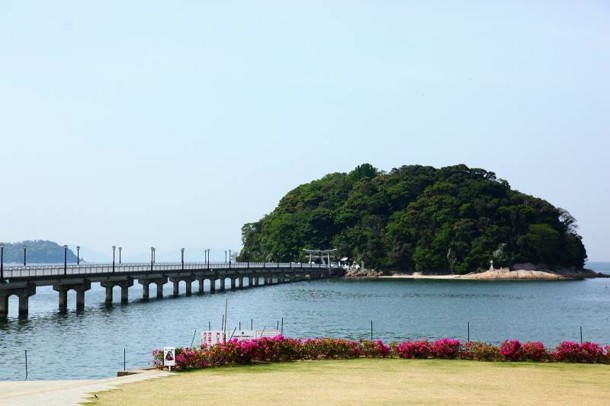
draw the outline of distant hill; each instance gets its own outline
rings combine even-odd
[[[364,163],[349,173],[333,173],[288,192],[273,211],[258,221],[242,226],[243,247],[239,260],[264,261],[305,261],[304,249],[337,248],[339,257],[347,257],[377,270],[465,273],[489,267],[492,259],[496,267],[528,262],[547,265],[552,268],[582,268],[586,259],[586,250],[576,230],[576,221],[566,210],[555,207],[547,201],[511,189],[508,182],[485,170],[459,165],[441,168],[415,165],[403,166],[386,173]]]
[[[31,241],[27,241],[12,243],[4,243],[4,264],[10,263],[23,264],[24,256],[24,246],[27,247],[26,252],[27,264],[39,264],[64,263],[64,250],[63,246],[51,241],[41,240],[35,240]],[[76,263],[76,255],[68,248],[67,255],[67,263]]]

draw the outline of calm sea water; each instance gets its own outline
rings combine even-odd
[[[17,298],[11,298],[9,320],[0,324],[0,380],[21,380],[25,378],[25,353],[27,349],[29,379],[82,379],[114,376],[122,368],[125,350],[127,368],[147,366],[151,361],[151,350],[165,346],[187,346],[199,344],[201,331],[220,328],[225,302],[228,298],[228,330],[241,326],[249,329],[252,318],[255,328],[275,328],[283,317],[284,335],[301,338],[325,336],[352,338],[369,338],[372,319],[374,338],[387,341],[408,339],[450,337],[466,340],[470,323],[470,339],[498,343],[506,339],[539,340],[551,347],[565,340],[580,341],[580,326],[585,340],[610,345],[610,278],[580,281],[538,282],[387,280],[340,280],[336,279],[271,286],[210,295],[157,299],[141,301],[141,285],[130,288],[130,303],[108,307],[103,304],[105,293],[97,284],[86,294],[86,309],[82,312],[57,313],[57,293],[48,288],[40,288],[30,302],[29,320],[17,320]],[[589,268],[610,274],[610,263],[588,263]],[[68,306],[74,309],[75,297],[71,291]],[[165,295],[172,289],[166,284]],[[121,295],[116,287],[115,298]]]

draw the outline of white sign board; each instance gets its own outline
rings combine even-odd
[[[275,337],[282,334],[280,330],[256,330],[256,338],[260,338],[265,337],[270,338]]]
[[[254,330],[236,330],[233,334],[232,338],[236,338],[239,341],[248,340],[256,338],[256,331]]]
[[[220,330],[214,330],[210,331],[204,331],[200,334],[202,339],[201,344],[202,347],[208,347],[219,343],[223,343],[226,341],[224,332]]]
[[[171,367],[176,365],[175,356],[175,347],[164,347],[164,356],[163,354],[164,366],[166,366]]]

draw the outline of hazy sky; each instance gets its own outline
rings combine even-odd
[[[123,246],[124,259],[144,260],[151,245],[170,256],[187,246],[187,260],[201,260],[204,248],[240,250],[240,227],[272,211],[286,191],[331,172],[347,172],[365,161],[385,171],[407,164],[444,166],[462,163],[492,171],[516,189],[548,200],[575,216],[591,260],[610,260],[610,187],[610,2],[601,1],[331,1],[54,1],[0,0],[0,167],[1,183],[0,240],[48,239],[111,255],[111,245]]]

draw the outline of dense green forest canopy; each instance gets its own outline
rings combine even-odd
[[[26,249],[27,264],[41,264],[64,263],[64,248],[55,242],[43,240],[35,240],[33,241],[26,241],[15,243],[4,243],[3,256],[4,263],[10,264],[14,263],[19,265],[23,265],[24,257],[24,245]],[[67,251],[67,262],[71,263],[76,262],[76,256],[69,248]]]
[[[439,168],[415,165],[403,166],[386,173],[364,163],[349,173],[333,173],[307,184],[301,185],[284,196],[275,210],[258,221],[242,226],[242,249],[239,259],[253,261],[307,261],[303,249],[337,248],[339,257],[346,257],[377,270],[466,273],[478,269],[487,269],[491,259],[497,267],[526,262],[556,267],[583,267],[587,252],[576,230],[576,220],[565,210],[553,206],[547,201],[512,190],[507,182],[497,178],[493,172],[461,165]]]

